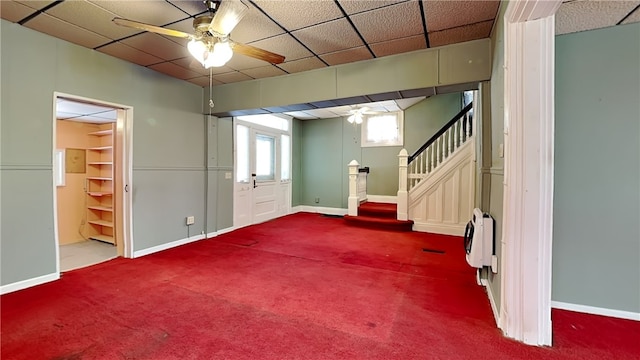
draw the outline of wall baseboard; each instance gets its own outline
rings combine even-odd
[[[384,203],[397,204],[397,196],[374,195],[373,195],[367,194],[367,201],[380,203]]]
[[[483,286],[486,288],[487,293],[490,303],[496,324],[498,328],[501,328],[500,319],[499,313],[496,300],[491,288],[487,279],[482,279],[481,281]]]
[[[453,224],[431,223],[420,223],[416,222],[413,226],[413,231],[423,232],[427,232],[446,235],[459,236],[464,236],[464,232],[466,224]]]
[[[340,208],[321,207],[301,205],[296,207],[292,208],[292,214],[294,209],[296,209],[295,213],[296,212],[304,212],[317,213],[331,215],[336,215],[343,216],[347,214],[349,210]]]
[[[60,279],[59,273],[52,273],[45,275],[36,277],[1,286],[0,287],[0,295],[5,294],[24,289],[38,285],[53,281]]]
[[[551,301],[552,308],[560,309],[596,315],[599,315],[611,317],[631,320],[640,321],[640,313],[619,310],[604,308],[590,306],[577,304],[568,303],[556,301]]]
[[[207,237],[204,235],[199,235],[191,237],[159,245],[145,249],[134,251],[133,258],[136,258],[147,255],[157,252],[165,250],[182,245],[201,240]]]

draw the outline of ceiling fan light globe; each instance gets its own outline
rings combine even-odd
[[[198,61],[202,64],[204,65],[205,61],[205,55],[207,52],[207,48],[203,41],[193,39],[188,43],[187,47],[190,54]]]
[[[353,123],[355,120],[355,115],[352,115],[348,117],[347,120],[349,123]]]
[[[355,116],[355,120],[356,124],[362,124],[363,120],[362,116],[359,114]]]

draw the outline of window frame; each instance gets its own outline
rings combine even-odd
[[[363,115],[363,122],[361,128],[361,147],[373,147],[404,146],[404,111],[396,111],[392,112],[389,112],[377,114]],[[368,139],[369,119],[372,118],[382,116],[388,116],[390,115],[395,115],[398,126],[398,133],[397,140],[393,141],[371,141]]]

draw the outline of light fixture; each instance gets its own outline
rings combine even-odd
[[[201,40],[192,39],[187,46],[188,50],[192,56],[206,68],[223,66],[230,60],[233,55],[233,52],[228,41],[225,40],[216,42],[213,47]]]
[[[205,68],[215,67],[219,67],[224,65],[233,57],[233,52],[230,45],[228,41],[220,41],[215,44],[212,51],[208,55],[208,56],[203,64]]]
[[[347,118],[348,123],[362,124],[363,120],[363,113],[367,108],[363,108],[355,110],[355,112]]]

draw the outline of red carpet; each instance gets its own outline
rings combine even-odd
[[[403,233],[348,227],[342,219],[301,213],[133,260],[120,259],[63,274],[62,280],[1,296],[1,359],[8,359],[618,359],[637,359],[640,352],[640,327],[638,322],[620,320],[554,310],[554,348],[529,347],[504,338],[496,327],[484,289],[475,284],[474,272],[464,261],[461,239],[415,232]],[[424,248],[445,252],[424,252]]]
[[[412,231],[413,221],[411,220],[397,220],[397,208],[396,204],[392,204],[371,202],[363,202],[358,208],[358,216],[353,216],[345,215],[344,219],[348,224],[373,229],[378,229],[396,231]]]

